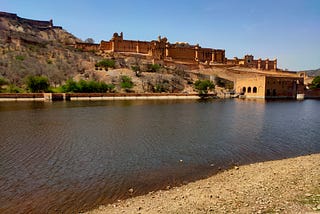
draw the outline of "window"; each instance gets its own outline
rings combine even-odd
[[[248,87],[248,93],[251,93],[251,87]]]
[[[242,92],[245,93],[246,93],[246,87],[243,87]]]
[[[253,93],[257,93],[257,87],[253,87]]]

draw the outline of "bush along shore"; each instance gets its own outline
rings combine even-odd
[[[237,166],[230,170],[225,171],[211,177],[184,185],[180,187],[168,188],[168,190],[162,190],[145,195],[132,198],[98,208],[89,212],[90,214],[131,213],[238,213],[320,213],[320,154],[311,155],[281,160],[258,163],[242,166]],[[128,192],[134,192],[134,187],[132,187]]]

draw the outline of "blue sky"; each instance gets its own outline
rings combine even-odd
[[[123,32],[125,39],[140,40],[155,40],[159,35],[168,37],[169,42],[183,41],[192,44],[199,44],[203,47],[218,48],[225,49],[227,58],[237,57],[241,58],[246,54],[252,54],[257,58],[278,58],[278,66],[284,69],[295,70],[320,69],[320,0],[270,0],[266,1],[254,0],[166,0],[159,1],[151,0],[124,0],[118,1],[76,0],[78,1],[64,0],[45,1],[41,0],[1,0],[0,10],[8,12],[17,13],[20,17],[45,20],[53,19],[55,25],[59,25],[81,39],[92,38],[97,42],[101,40],[109,40],[114,32]]]

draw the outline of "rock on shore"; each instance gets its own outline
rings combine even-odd
[[[226,171],[205,179],[190,183],[184,186],[174,188],[150,193],[146,195],[129,199],[105,206],[100,206],[98,209],[88,212],[92,214],[121,213],[320,213],[320,154],[315,154],[306,156],[282,160],[265,162],[242,166]]]

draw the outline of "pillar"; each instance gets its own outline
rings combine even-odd
[[[261,58],[259,58],[258,61],[258,69],[261,70]]]
[[[215,50],[212,50],[212,60],[211,60],[213,64],[216,60]]]
[[[265,68],[267,70],[269,70],[269,59],[266,59],[266,63]]]
[[[274,62],[274,69],[276,72],[277,68],[277,59],[275,59]]]
[[[170,45],[166,44],[165,49],[165,56],[168,57],[169,57],[169,46]]]
[[[115,49],[115,41],[111,41],[111,49],[114,53]]]
[[[199,62],[197,61],[199,61],[198,54],[199,47],[197,45],[195,48],[195,61]]]

